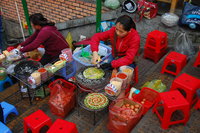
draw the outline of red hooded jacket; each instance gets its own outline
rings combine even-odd
[[[69,47],[69,46],[65,39],[62,35],[57,29],[55,26],[46,26],[41,29],[42,30],[37,31],[27,39],[25,39],[27,40],[19,45],[23,46],[23,48],[19,51],[24,52],[28,52],[33,50],[37,48],[42,44],[43,44],[45,51],[45,53],[53,56],[57,56],[61,53],[61,49],[62,50]]]
[[[126,36],[123,38],[117,37],[116,42],[116,49],[118,54],[117,55],[121,57],[121,58],[114,60],[111,63],[112,67],[115,68],[125,65],[129,65],[133,63],[134,62],[134,58],[136,55],[140,47],[140,37],[138,33],[135,29],[131,29],[127,36]],[[113,46],[114,42],[115,29],[117,28],[113,27],[111,29],[105,32],[99,33],[97,33],[92,37],[91,42],[91,49],[94,53],[94,51],[98,51],[98,46],[100,41],[104,41],[110,39],[112,46],[112,54],[114,57],[114,50]]]

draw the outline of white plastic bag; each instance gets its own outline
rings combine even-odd
[[[120,4],[119,0],[106,0],[104,4],[106,7],[113,9],[117,9],[120,5]]]
[[[192,41],[188,38],[188,34],[187,36],[186,32],[177,32],[176,35],[174,49],[175,51],[188,56],[189,59],[193,57],[195,54],[195,50],[193,46],[192,45]]]
[[[177,25],[177,23],[179,19],[179,18],[176,14],[172,13],[166,13],[162,15],[161,18],[161,22],[167,26],[170,27]]]

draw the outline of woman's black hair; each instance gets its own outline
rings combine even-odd
[[[46,26],[53,26],[56,24],[53,22],[51,22],[46,19],[41,13],[34,13],[36,14],[32,14],[30,17],[30,21],[35,25]]]
[[[122,15],[124,16],[120,16],[117,20],[116,23],[117,24],[118,22],[123,25],[125,31],[130,31],[131,29],[132,28],[136,30],[136,26],[135,23],[130,16],[126,15]]]

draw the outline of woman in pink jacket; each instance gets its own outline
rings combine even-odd
[[[116,22],[116,26],[105,32],[100,33],[96,33],[92,38],[91,43],[91,49],[93,53],[92,63],[96,64],[99,58],[98,51],[99,42],[102,41],[110,40],[110,41],[112,45],[112,53],[113,59],[110,63],[106,63],[100,66],[103,68],[118,68],[118,67],[126,65],[133,66],[134,62],[134,59],[140,47],[140,37],[137,31],[136,32],[136,27],[134,22],[131,17],[127,16],[129,15],[124,15],[120,17],[119,17]]]

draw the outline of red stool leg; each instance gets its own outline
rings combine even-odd
[[[171,111],[165,110],[164,113],[163,118],[161,123],[161,127],[164,129],[168,129],[169,125],[170,127],[170,123],[172,112]]]
[[[200,100],[199,98],[195,106],[193,107],[197,110],[200,109]]]
[[[27,133],[28,131],[28,127],[26,123],[24,122],[23,121],[24,127],[24,133]]]
[[[167,66],[168,64],[167,60],[166,62],[165,60],[164,63],[162,67],[161,73],[164,74]]]

